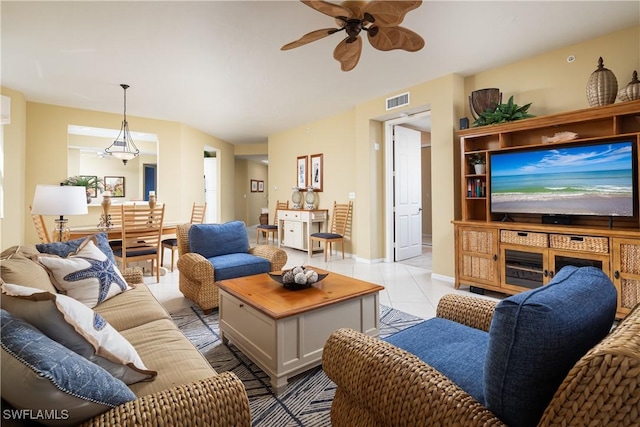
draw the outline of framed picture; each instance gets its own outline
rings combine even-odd
[[[297,156],[296,177],[296,186],[299,188],[307,188],[307,179],[308,157],[306,156]]]
[[[105,191],[111,191],[111,197],[125,197],[125,176],[104,176],[104,185]]]
[[[250,191],[253,192],[257,192],[258,190],[258,182],[259,181],[251,179],[253,180],[250,180]]]
[[[315,154],[310,156],[311,160],[311,187],[317,192],[323,192],[323,154]]]
[[[258,192],[264,192],[264,181],[260,180],[258,182]]]
[[[91,182],[95,183],[95,185],[86,187],[87,191],[87,194],[91,196],[89,197],[96,198],[97,196],[97,189],[98,191],[97,184],[97,176],[91,176],[81,175],[80,178],[84,180],[87,180],[87,182]]]

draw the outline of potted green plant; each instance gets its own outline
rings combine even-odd
[[[91,198],[97,196],[97,190],[103,191],[104,187],[102,179],[95,176],[82,176],[78,175],[67,178],[63,183],[63,185],[76,186],[82,186],[86,188],[87,198],[87,203],[91,203]]]
[[[519,106],[513,102],[513,96],[511,96],[506,104],[497,104],[494,109],[488,109],[481,113],[478,118],[474,121],[473,126],[482,126],[519,120],[534,117],[536,117],[528,113],[531,103],[527,104],[523,106]]]
[[[470,155],[468,159],[469,163],[473,166],[476,174],[484,174],[486,169],[486,156],[483,154],[477,153],[473,153],[475,154]]]

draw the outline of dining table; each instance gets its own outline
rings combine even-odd
[[[122,229],[121,225],[116,225],[108,228],[93,226],[84,226],[70,227],[69,239],[75,239],[85,237],[103,232],[107,233],[108,240],[122,240]],[[162,235],[164,237],[175,237],[176,233],[176,226],[182,222],[163,222]]]

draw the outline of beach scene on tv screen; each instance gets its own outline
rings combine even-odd
[[[491,188],[491,211],[495,213],[529,213],[571,215],[633,216],[633,151],[631,142],[617,142],[604,144],[493,154],[491,158],[490,184]]]

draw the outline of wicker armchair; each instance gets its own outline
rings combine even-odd
[[[331,411],[332,426],[507,426],[500,419],[441,373],[415,356],[388,343],[348,329],[340,329],[330,336],[323,350],[323,369],[337,385]],[[640,419],[640,305],[607,336],[576,363],[557,390],[537,426],[639,426]],[[436,316],[488,331],[496,303],[469,296],[447,295],[440,300]]]
[[[207,314],[214,308],[219,307],[219,294],[216,282],[215,270],[211,262],[198,253],[190,252],[189,233],[192,224],[177,225],[178,254],[177,267],[179,271],[179,288],[183,295],[197,304]],[[287,253],[276,247],[268,245],[259,245],[249,249],[249,254],[263,258],[269,261],[271,265],[271,271],[280,271],[287,262]]]

